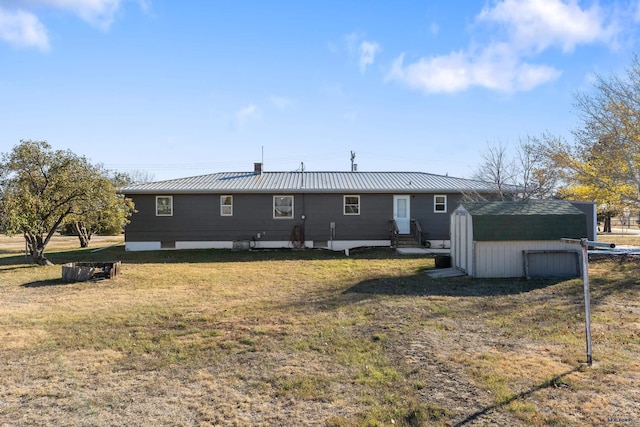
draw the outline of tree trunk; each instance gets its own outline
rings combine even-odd
[[[55,265],[47,259],[44,255],[44,251],[46,246],[41,236],[37,236],[26,232],[25,231],[24,236],[27,243],[28,249],[34,263],[44,266],[50,266]]]
[[[83,222],[75,222],[74,227],[78,236],[80,243],[80,247],[83,248],[87,248],[89,245],[90,237],[91,237],[86,227],[85,227]]]
[[[604,228],[603,232],[611,232],[611,213],[607,212],[605,215]]]

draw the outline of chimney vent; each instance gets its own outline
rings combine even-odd
[[[261,175],[262,173],[262,167],[263,167],[262,163],[257,163],[259,162],[255,163],[254,164],[254,174]]]

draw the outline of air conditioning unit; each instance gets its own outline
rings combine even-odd
[[[237,241],[233,241],[232,249],[235,250],[249,250],[250,248],[250,241],[248,240],[235,240]]]

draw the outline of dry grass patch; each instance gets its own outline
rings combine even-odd
[[[123,260],[123,274],[113,280],[68,284],[61,282],[60,267],[31,267],[18,251],[6,250],[0,254],[0,392],[0,420],[10,425],[258,425],[404,426],[497,424],[502,425],[598,425],[621,413],[640,421],[639,309],[638,282],[640,263],[605,261],[591,263],[595,367],[580,368],[585,358],[581,281],[472,280],[467,278],[431,279],[423,273],[434,265],[432,258],[400,257],[387,250],[352,251],[352,256],[314,251],[278,251],[266,252],[194,251],[127,253],[117,246],[100,252],[80,251],[64,240],[50,249],[53,262]]]

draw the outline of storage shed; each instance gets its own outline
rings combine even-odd
[[[586,216],[582,211],[566,201],[549,200],[533,200],[518,202],[469,202],[461,204],[451,215],[451,253],[453,266],[476,278],[543,277],[579,277],[581,269],[580,251],[573,244],[561,242],[560,238],[583,238],[588,236]]]

